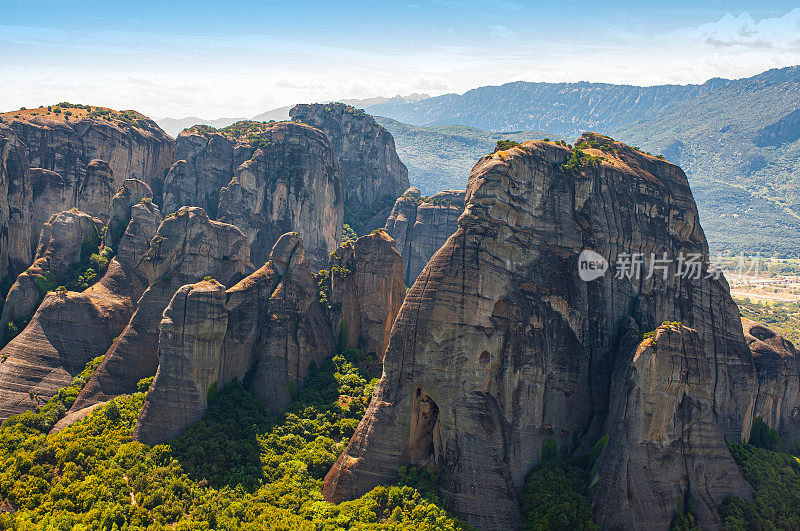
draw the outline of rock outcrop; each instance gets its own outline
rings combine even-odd
[[[403,260],[396,248],[394,240],[383,230],[377,230],[371,234],[360,238],[353,243],[343,244],[330,257],[329,273],[331,285],[330,299],[332,310],[332,320],[348,349],[355,347],[374,358],[380,368],[388,342],[390,332],[406,293],[403,277]]]
[[[47,294],[25,329],[0,351],[3,361],[0,365],[0,420],[46,402],[57,390],[70,384],[73,377],[82,371],[89,360],[104,354],[129,321],[139,299],[150,281],[143,258],[162,218],[157,207],[151,203],[140,203],[131,207],[131,219],[119,242],[116,256],[110,261],[107,271],[100,281],[82,292],[57,292]]]
[[[29,268],[17,277],[5,300],[0,318],[0,330],[5,331],[9,322],[30,318],[49,289],[53,288],[52,284],[61,280],[72,265],[77,264],[86,258],[86,251],[99,248],[103,224],[101,220],[79,211],[66,211],[54,215],[43,226],[35,261]]]
[[[717,510],[727,497],[751,498],[752,491],[730,454],[714,415],[714,363],[707,357],[701,338],[696,331],[676,323],[668,323],[657,328],[653,336],[644,340],[621,359],[613,378],[611,407],[606,423],[608,442],[595,467],[596,475],[592,498],[595,509],[595,520],[603,529],[670,529],[678,500],[681,508],[692,507],[692,514],[703,529],[719,528],[723,522]]]
[[[327,262],[327,258],[341,240],[344,198],[340,168],[328,139],[318,130],[306,125],[288,122],[268,123],[243,121],[221,130],[199,126],[183,131],[177,139],[177,155],[181,158],[172,167],[166,180],[164,192],[165,209],[176,209],[184,205],[205,207],[218,220],[238,226],[248,237],[252,262],[258,266],[265,262],[273,245],[281,234],[291,231],[298,231],[304,239],[307,253],[315,267],[322,268]]]
[[[464,208],[465,191],[446,190],[429,197],[422,197],[418,188],[412,186],[397,200],[385,224],[385,230],[394,238],[403,257],[405,267],[404,278],[406,285],[411,286],[432,256],[458,228],[458,219]]]
[[[202,208],[190,207],[166,217],[159,227],[145,255],[140,258],[140,268],[150,282],[128,323],[108,350],[103,361],[78,397],[71,411],[76,411],[119,395],[135,391],[137,382],[141,379],[155,374],[158,366],[158,344],[159,324],[163,312],[178,289],[182,286],[210,276],[225,284],[231,284],[242,278],[251,265],[248,259],[249,251],[244,235],[234,226],[210,220]],[[124,238],[119,247],[124,246]]]
[[[336,350],[329,322],[318,297],[317,286],[305,257],[302,241],[296,233],[287,233],[278,240],[264,266],[226,291],[222,285],[212,280],[181,287],[173,297],[161,321],[158,347],[159,363],[155,379],[149,391],[134,432],[134,439],[150,444],[156,444],[179,435],[187,426],[200,419],[207,408],[207,393],[214,383],[221,388],[235,378],[245,382],[248,389],[275,413],[285,407],[307,377],[310,363],[319,365]]]
[[[13,277],[31,263],[20,260],[19,254],[24,254],[28,258],[32,257],[31,241],[32,237],[29,233],[26,238],[21,237],[18,230],[13,230],[12,216],[19,217],[20,206],[16,200],[20,195],[20,190],[24,188],[26,174],[28,170],[28,156],[26,147],[13,130],[4,123],[0,123],[0,277],[7,287],[13,281]]]
[[[101,218],[104,222],[108,222],[109,209],[111,202],[117,188],[114,184],[114,177],[110,165],[105,161],[96,158],[88,164],[84,178],[80,183],[77,192],[77,208],[95,217]]]
[[[134,178],[144,181],[160,195],[164,178],[174,159],[174,141],[150,119],[134,111],[119,112],[99,107],[60,105],[49,108],[44,107],[0,114],[0,122],[9,125],[28,148],[30,167],[44,168],[56,172],[79,190],[87,174],[87,167],[92,160],[99,159],[109,164],[115,180],[111,188],[112,192],[121,186],[125,179]]]
[[[800,358],[793,344],[771,329],[759,323],[743,318],[742,322],[745,338],[750,348],[758,377],[758,392],[755,405],[755,416],[760,416],[769,427],[778,431],[785,445],[792,446],[800,441]]]
[[[280,235],[290,231],[299,232],[304,241],[308,258],[315,267],[322,268],[341,239],[343,219],[343,199],[341,173],[328,140],[320,131],[309,126],[288,122],[281,122],[267,126],[258,133],[259,139],[251,158],[238,167],[232,180],[220,193],[218,220],[236,225],[247,235],[251,248],[251,260],[256,264],[263,264]]]
[[[438,490],[449,510],[482,529],[511,529],[520,523],[517,495],[527,472],[539,461],[543,440],[552,438],[558,446],[582,452],[601,438],[609,407],[612,370],[617,360],[621,333],[633,319],[643,333],[666,321],[679,321],[698,332],[697,356],[705,359],[712,376],[707,404],[722,436],[741,441],[749,432],[755,397],[755,369],[727,283],[707,273],[708,249],[686,177],[678,167],[601,136],[587,133],[581,140],[582,153],[552,142],[531,142],[481,158],[470,175],[460,227],[433,256],[408,293],[393,327],[384,361],[384,372],[368,409],[349,444],[326,477],[323,489],[325,499],[337,502],[362,495],[379,484],[395,481],[401,465],[435,463],[440,469]],[[590,248],[613,266],[606,275],[585,283],[579,275],[579,254]],[[665,274],[653,257],[664,257],[674,260],[698,255],[698,274],[677,274],[674,261]],[[626,263],[633,253],[643,253],[642,274],[626,275]],[[657,499],[661,507],[675,508],[676,498]]]
[[[342,168],[346,216],[348,221],[359,234],[381,227],[397,197],[409,188],[408,171],[397,155],[392,135],[364,111],[341,103],[323,104],[299,104],[288,111],[292,119],[319,128],[330,140]]]

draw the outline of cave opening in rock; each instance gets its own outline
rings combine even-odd
[[[413,401],[410,436],[408,441],[405,461],[409,464],[415,464],[419,466],[426,466],[433,463],[438,463],[441,455],[441,436],[439,426],[439,409],[435,401],[421,389],[417,387]]]

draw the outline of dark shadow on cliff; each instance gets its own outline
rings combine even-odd
[[[168,443],[174,456],[192,479],[207,482],[212,487],[241,486],[248,490],[255,490],[262,482],[264,476],[260,456],[260,445],[258,436],[267,432],[276,423],[270,413],[235,380],[217,393],[213,387],[209,394],[209,408],[205,416],[178,438]]]

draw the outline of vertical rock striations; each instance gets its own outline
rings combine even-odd
[[[319,365],[335,351],[330,325],[318,298],[317,287],[304,254],[303,242],[296,233],[287,233],[278,240],[264,266],[226,291],[214,280],[180,287],[165,311],[161,323],[158,347],[159,363],[157,372],[134,431],[134,439],[150,444],[159,443],[179,435],[187,426],[200,419],[207,408],[207,394],[212,385],[224,386],[235,378],[245,381],[247,388],[275,413],[286,406],[307,377],[310,364]]]
[[[105,353],[130,319],[137,302],[150,281],[143,259],[161,219],[159,209],[152,203],[141,203],[131,206],[129,223],[118,244],[117,254],[110,262],[103,278],[96,284],[81,292],[48,293],[25,329],[0,351],[3,361],[0,365],[0,420],[39,405],[50,398],[57,390],[70,384],[72,378],[82,371],[89,360]]]
[[[59,282],[73,265],[86,259],[87,250],[97,250],[100,244],[102,226],[102,221],[79,211],[67,211],[53,215],[43,227],[35,260],[31,266],[18,276],[6,297],[0,318],[0,330],[5,331],[9,322],[30,318],[47,292],[53,282]]]
[[[793,344],[774,331],[763,325],[743,318],[742,322],[745,338],[751,350],[758,378],[758,393],[755,405],[755,416],[760,416],[769,427],[778,431],[784,443],[790,447],[800,442],[800,360]]]
[[[412,186],[397,200],[386,222],[385,229],[396,241],[398,249],[402,254],[405,266],[404,277],[406,285],[411,286],[432,256],[458,228],[457,220],[463,211],[465,191],[446,190],[429,197],[422,197],[418,188]]]
[[[729,452],[714,414],[714,363],[706,355],[701,338],[696,331],[676,323],[661,325],[653,335],[632,348],[621,359],[613,377],[611,406],[606,425],[609,440],[595,467],[597,487],[592,494],[596,521],[603,529],[670,529],[678,499],[680,507],[693,507],[692,514],[703,529],[719,528],[722,522],[717,509],[727,497],[750,498],[752,491]]]
[[[185,284],[198,282],[208,275],[228,285],[242,277],[250,266],[248,259],[249,251],[245,238],[239,229],[234,226],[210,220],[203,209],[192,207],[182,209],[164,219],[150,243],[147,253],[140,259],[140,265],[149,282],[128,324],[108,350],[103,361],[78,397],[71,410],[76,411],[119,395],[135,391],[137,382],[141,379],[155,374],[158,366],[157,347],[160,321],[164,310],[178,289]]]
[[[621,333],[632,319],[641,324],[639,333],[654,329],[664,321],[680,321],[697,331],[699,356],[709,364],[712,381],[707,405],[721,435],[740,441],[749,431],[755,392],[755,371],[726,282],[706,276],[708,250],[686,177],[678,167],[602,136],[586,133],[581,140],[582,152],[549,142],[531,142],[481,158],[470,175],[460,227],[434,255],[408,293],[393,328],[384,360],[384,373],[365,416],[349,444],[325,479],[322,495],[334,502],[357,497],[379,484],[396,480],[400,465],[436,463],[441,470],[438,488],[448,508],[472,524],[485,529],[506,529],[519,525],[517,495],[527,473],[539,460],[543,440],[551,439],[568,449],[588,448],[601,437],[609,405],[609,391]],[[699,275],[676,276],[674,270],[647,275],[652,253],[674,259],[697,252],[701,262]],[[578,255],[589,247],[613,264],[613,271],[588,283],[579,278]],[[632,252],[648,256],[642,275],[618,275]],[[663,498],[658,503],[674,508],[676,499]]]
[[[134,111],[119,112],[99,107],[75,106],[60,104],[49,109],[44,107],[0,114],[0,121],[10,126],[29,150],[29,167],[44,168],[58,173],[68,182],[79,189],[87,174],[87,167],[92,160],[99,159],[108,163],[115,178],[111,191],[117,189],[125,179],[134,178],[144,181],[160,195],[163,180],[174,159],[174,141],[150,119]],[[54,112],[57,107],[60,112]]]
[[[409,188],[408,171],[397,155],[392,135],[364,111],[341,103],[323,104],[300,104],[292,108],[289,113],[293,120],[308,124],[321,130],[330,140],[342,168],[347,222],[359,233],[365,233],[382,226],[396,198]]]
[[[406,291],[403,279],[403,260],[396,248],[394,240],[383,230],[377,230],[371,234],[360,238],[353,243],[343,244],[331,255],[329,271],[331,284],[330,299],[333,323],[338,326],[338,332],[348,349],[355,347],[373,357],[381,366],[392,326],[405,296]]]
[[[288,122],[268,123],[243,121],[220,130],[205,126],[196,126],[181,133],[177,141],[177,153],[180,158],[172,167],[166,180],[164,192],[165,209],[170,210],[186,205],[203,207],[218,220],[236,225],[245,233],[251,246],[251,261],[258,266],[265,262],[273,245],[281,234],[296,230],[304,238],[309,258],[316,267],[323,267],[329,254],[339,245],[343,220],[343,194],[340,168],[328,139],[318,130],[306,125]]]

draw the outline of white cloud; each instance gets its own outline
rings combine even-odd
[[[726,14],[718,21],[701,25],[690,31],[690,36],[697,40],[714,47],[732,47],[741,46],[753,48],[764,48],[800,50],[800,8],[795,8],[781,17],[765,18],[757,21],[748,13],[742,13],[737,16],[730,13]]]

